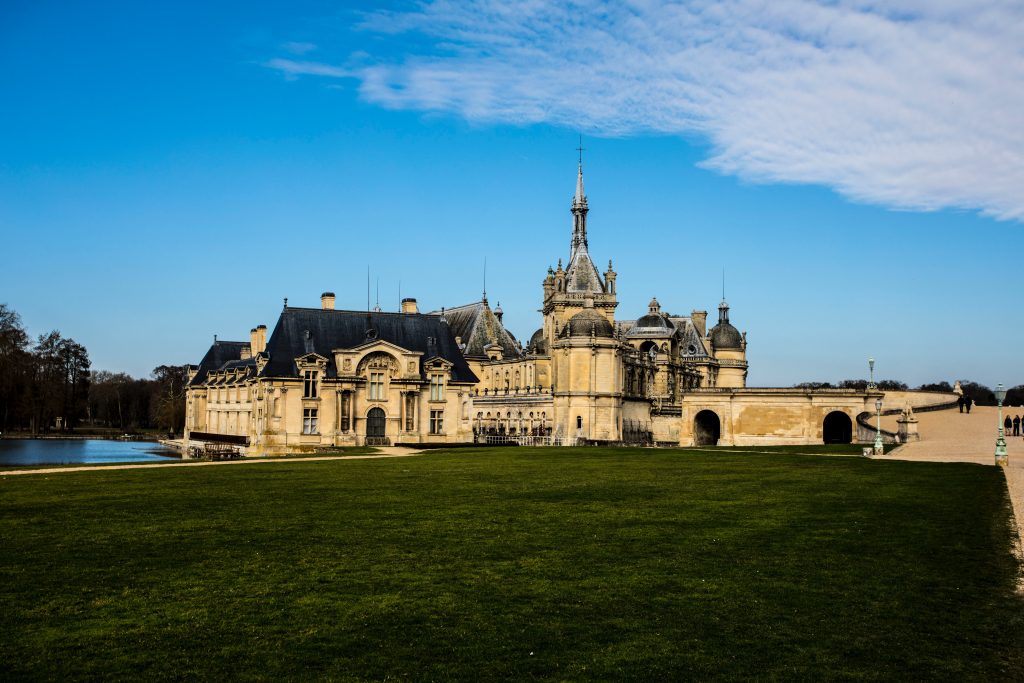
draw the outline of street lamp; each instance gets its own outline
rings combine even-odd
[[[873,373],[875,362],[874,358],[869,358],[868,361],[869,366],[870,378],[867,388],[870,390],[876,389],[877,388],[874,382]]]
[[[998,433],[995,452],[995,461],[997,465],[1006,466],[1008,463],[1008,456],[1004,437],[1003,424],[1003,420],[1001,410],[1003,402],[1007,393],[1003,385],[999,383],[994,393],[998,406]]]
[[[876,455],[880,455],[884,451],[880,427],[880,414],[882,406],[882,398],[875,399],[876,415],[876,437],[874,443],[874,451]]]

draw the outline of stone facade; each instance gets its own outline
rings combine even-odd
[[[287,302],[268,341],[265,325],[252,329],[249,342],[215,342],[199,365],[193,368],[187,398],[186,439],[232,442],[248,446],[250,453],[281,453],[349,445],[454,443],[504,441],[545,444],[611,443],[702,444],[794,444],[852,440],[857,416],[870,410],[877,393],[747,388],[747,338],[730,323],[728,303],[720,302],[717,324],[707,330],[707,312],[694,309],[689,316],[670,314],[653,298],[645,314],[633,320],[617,319],[617,275],[610,260],[603,274],[592,262],[587,233],[588,205],[580,166],[571,205],[572,231],[568,261],[549,268],[541,283],[541,326],[524,346],[503,326],[501,306],[492,310],[485,294],[479,302],[420,314],[414,299],[404,299],[400,312],[335,310],[333,293],[323,293],[320,308],[288,308]]]

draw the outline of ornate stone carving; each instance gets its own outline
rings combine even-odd
[[[361,360],[357,368],[357,374],[361,374],[368,369],[382,369],[390,371],[393,375],[397,375],[399,370],[398,361],[390,354],[383,352],[372,352]]]

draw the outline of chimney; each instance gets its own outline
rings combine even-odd
[[[256,327],[250,330],[250,345],[247,353],[244,350],[241,356],[243,359],[251,357],[258,353],[259,343],[259,333]]]
[[[266,348],[266,333],[267,329],[266,325],[260,325],[250,331],[250,350],[251,356],[264,352]]]
[[[707,311],[701,311],[693,310],[691,314],[691,319],[698,333],[702,338],[706,336],[706,325]]]
[[[325,292],[321,294],[321,304],[323,310],[334,310],[335,306],[335,294],[332,292]]]
[[[401,313],[418,313],[417,299],[413,298],[403,298],[401,301]]]

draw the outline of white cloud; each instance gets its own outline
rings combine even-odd
[[[291,74],[359,77],[362,97],[386,107],[450,112],[474,121],[525,124],[545,121],[608,136],[644,133],[701,134],[713,144],[707,166],[756,181],[824,184],[853,199],[903,209],[965,208],[1003,219],[1024,220],[1024,5],[1017,0],[835,0],[825,3],[802,0],[733,0],[669,3],[651,0],[558,2],[490,0],[435,0],[410,11],[370,14],[361,28],[381,34],[416,35],[418,51],[397,56],[382,55],[351,70],[320,64],[275,60],[269,65]]]
[[[354,73],[341,67],[316,62],[300,61],[280,58],[276,58],[265,62],[264,66],[277,70],[290,77],[302,75],[310,75],[340,78],[353,77]]]
[[[281,45],[283,49],[292,54],[299,55],[303,55],[309,52],[316,50],[317,46],[315,44],[307,42],[297,42],[293,41],[291,42],[287,42]]]

